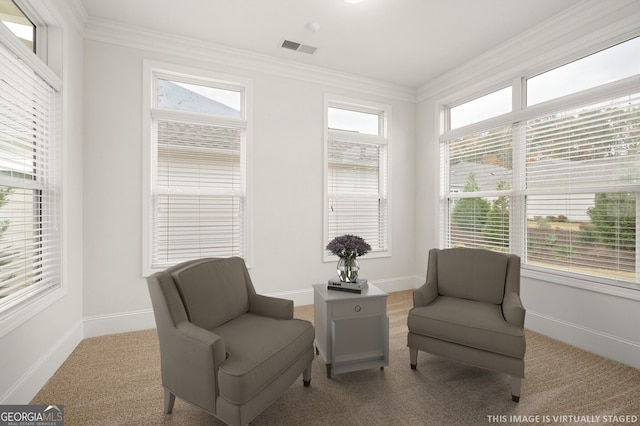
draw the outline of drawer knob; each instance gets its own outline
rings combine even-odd
[[[359,305],[355,305],[354,309],[356,313],[357,312],[360,312],[361,310],[361,306]]]

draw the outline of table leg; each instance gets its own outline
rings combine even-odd
[[[327,378],[331,379],[331,364],[326,364],[327,376]]]

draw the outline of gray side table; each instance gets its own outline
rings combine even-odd
[[[389,364],[389,322],[386,312],[387,293],[371,284],[361,294],[332,290],[328,290],[326,284],[315,284],[314,289],[314,324],[316,331],[315,345],[316,351],[324,360],[327,370],[327,377],[331,378],[332,373],[336,374],[378,367],[382,369]]]

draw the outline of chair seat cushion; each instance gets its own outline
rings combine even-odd
[[[243,404],[247,402],[270,382],[277,377],[299,358],[304,352],[309,350],[312,346],[315,335],[315,331],[310,322],[298,319],[281,320],[248,313],[211,330],[224,339],[228,357],[220,366],[218,374],[219,391],[221,396],[233,404]]]
[[[526,344],[523,330],[514,325],[507,323],[503,317],[500,305],[444,296],[440,296],[427,306],[415,307],[409,312],[408,319],[409,332],[479,349],[518,358],[523,358],[526,350]]]

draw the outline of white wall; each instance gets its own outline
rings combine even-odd
[[[61,161],[62,173],[62,259],[63,263],[62,276],[63,289],[31,305],[20,313],[8,318],[12,326],[7,328],[5,323],[0,325],[0,404],[24,404],[29,402],[82,339],[82,269],[83,265],[82,232],[83,209],[82,204],[82,139],[83,119],[82,96],[82,18],[61,2],[37,2],[36,11],[50,26],[49,36],[53,45],[61,42],[62,52],[50,52],[49,63],[63,81],[63,111]]]
[[[377,259],[361,257],[362,275],[389,291],[414,287],[414,151],[415,93],[406,89],[292,64],[275,63],[265,59],[180,40],[158,39],[159,35],[141,34],[130,28],[116,28],[88,22],[84,53],[85,76],[84,271],[84,299],[85,335],[89,336],[155,326],[141,263],[141,219],[142,120],[142,72],[144,59],[176,64],[251,80],[253,87],[251,190],[252,265],[250,273],[258,292],[291,298],[298,304],[312,304],[311,284],[325,281],[335,273],[335,264],[322,262],[323,166],[323,95],[329,93],[392,105],[391,175],[392,231],[391,235],[392,257]]]
[[[428,99],[418,103],[416,110],[416,166],[416,254],[415,273],[421,277],[421,283],[425,283],[429,249],[439,247],[440,208],[439,204],[440,194],[440,184],[439,163],[440,149],[437,137],[439,117],[438,109],[434,100]]]
[[[440,106],[464,94],[469,95],[475,90],[485,90],[498,87],[521,75],[538,71],[542,65],[558,65],[578,57],[587,49],[603,48],[613,41],[640,34],[640,3],[636,1],[602,2],[583,3],[549,22],[490,51],[422,88],[418,94],[416,155],[419,166],[416,171],[417,210],[416,235],[416,274],[421,275],[426,270],[428,249],[440,245],[438,219],[439,176],[433,172],[439,168],[438,145],[438,113]],[[640,291],[619,288],[567,278],[559,279],[548,274],[540,274],[523,268],[520,293],[527,312],[525,327],[615,360],[640,368],[640,333],[637,326],[640,322]]]

